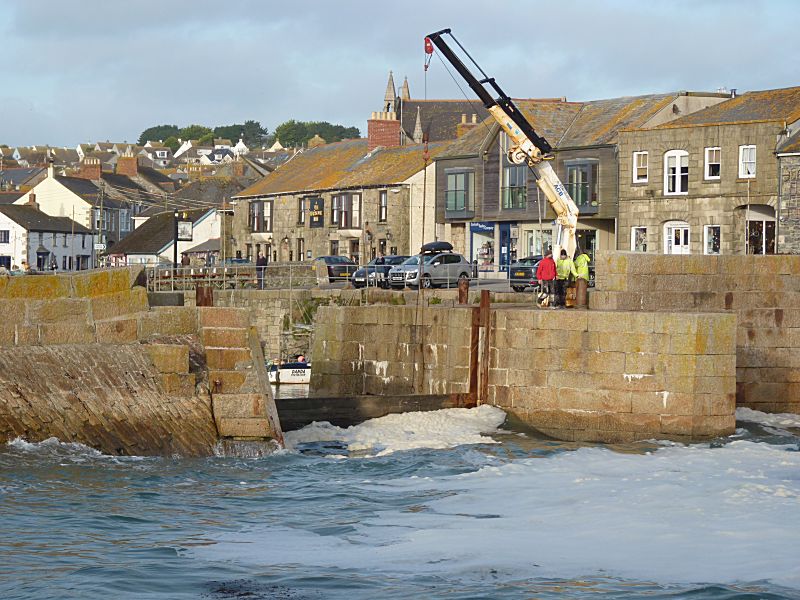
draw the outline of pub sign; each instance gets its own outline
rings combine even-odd
[[[320,197],[309,198],[309,228],[319,228],[324,226],[324,200]]]

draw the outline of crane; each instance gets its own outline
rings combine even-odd
[[[569,257],[573,257],[576,246],[576,231],[579,212],[578,208],[548,161],[553,158],[551,146],[545,138],[537,134],[534,129],[507,94],[500,88],[493,78],[488,77],[485,73],[453,35],[450,28],[426,35],[426,52],[431,53],[433,49],[429,45],[428,40],[435,45],[481,100],[488,111],[511,140],[512,144],[508,151],[508,159],[515,164],[527,164],[533,173],[536,182],[556,214],[556,238],[553,247],[553,257],[557,259],[562,248],[566,250]],[[475,66],[484,78],[479,81],[444,40],[443,35],[449,35],[452,39]],[[499,95],[495,99],[487,88],[487,84]]]

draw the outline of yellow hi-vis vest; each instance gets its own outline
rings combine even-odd
[[[589,265],[590,259],[588,255],[583,253],[574,259],[574,263],[577,274],[576,278],[581,278],[589,281]]]
[[[562,280],[569,279],[571,273],[575,277],[577,277],[577,274],[573,260],[568,257],[564,259],[559,259],[556,263],[557,279]]]

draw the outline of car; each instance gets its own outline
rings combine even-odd
[[[344,256],[321,256],[314,258],[312,262],[317,269],[318,275],[324,277],[326,273],[329,282],[348,280],[358,268],[358,265],[350,259]]]
[[[509,278],[512,289],[517,292],[523,292],[528,287],[538,288],[538,283],[536,280],[536,272],[539,262],[544,258],[540,255],[533,255],[518,260],[512,263],[509,267]]]
[[[359,268],[351,277],[351,282],[354,287],[359,288],[369,285],[384,288],[389,288],[388,275],[392,267],[399,265],[410,257],[407,255],[390,255],[383,257],[378,257],[373,259],[364,267]]]
[[[452,245],[447,242],[434,242],[423,245],[421,254],[410,257],[400,265],[393,267],[389,272],[389,284],[392,288],[415,287],[420,287],[420,269],[422,278],[421,287],[430,288],[443,285],[448,287],[452,284],[464,279],[468,280],[472,271],[472,266],[464,256],[452,251]]]

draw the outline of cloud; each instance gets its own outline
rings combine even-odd
[[[344,0],[333,2],[298,0],[291,2],[189,0],[120,2],[84,0],[76,4],[6,0],[0,7],[0,33],[5,41],[0,143],[70,145],[94,139],[136,139],[144,128],[160,123],[220,125],[256,118],[271,129],[287,119],[326,120],[364,129],[370,112],[379,108],[390,68],[398,85],[408,76],[413,97],[461,98],[463,93],[436,58],[426,76],[423,70],[423,35],[449,26],[485,70],[513,97],[561,97],[578,100],[686,89],[712,91],[722,85],[747,90],[797,85],[800,40],[792,31],[797,9],[793,2],[699,0],[647,3],[624,0],[601,2],[570,0],[544,5],[537,2],[499,0],[488,11],[483,1],[429,2],[414,0],[392,5]]]

